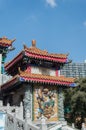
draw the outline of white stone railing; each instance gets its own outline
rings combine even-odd
[[[5,113],[5,130],[47,130],[47,129],[48,128],[44,126],[47,126],[44,124],[44,120],[43,122],[42,120],[40,126],[42,127],[39,127],[34,124],[31,120],[30,113],[27,111],[26,115],[25,113],[25,118],[23,118],[23,106],[21,102],[20,106],[10,106],[9,102],[7,105],[8,106],[3,106],[3,104],[1,100],[0,102],[0,111]],[[45,128],[46,128],[46,129],[43,129]]]
[[[22,119],[23,119],[23,106],[21,102],[20,105],[21,106],[10,106],[9,102],[7,105],[8,106],[3,106],[3,104],[1,100],[0,103],[0,111],[8,113],[13,113],[11,114],[15,113],[15,109],[17,111],[18,115],[19,118]]]
[[[33,123],[25,118],[25,120],[21,119],[18,118],[15,112],[14,114],[7,113],[6,116],[5,126],[5,130],[39,130],[41,129],[33,124],[31,124]]]
[[[0,111],[5,113],[5,130],[54,130],[60,128],[62,129],[60,130],[75,130],[75,127],[73,123],[71,127],[67,125],[65,121],[64,122],[62,121],[57,122],[56,124],[50,127],[47,127],[46,119],[43,117],[40,119],[40,127],[39,127],[31,121],[30,113],[28,110],[26,114],[25,113],[25,118],[23,118],[23,106],[21,102],[20,106],[10,106],[8,103],[7,106],[3,106],[2,101],[0,101]],[[86,127],[84,123],[82,123],[82,129],[80,130],[86,130]]]

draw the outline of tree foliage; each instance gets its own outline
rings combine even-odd
[[[86,118],[86,78],[82,78],[84,79],[79,79],[76,81],[77,87],[73,88],[69,88],[65,90],[64,91],[65,98],[64,103],[65,109],[66,109],[65,113],[68,114],[68,111],[71,115],[71,120],[70,118],[71,122],[75,120],[76,116],[81,115],[82,119],[85,118]],[[67,111],[67,109],[68,108],[71,110]]]

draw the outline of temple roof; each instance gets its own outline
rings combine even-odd
[[[48,51],[44,50],[42,50],[36,47],[36,40],[32,40],[32,45],[29,49],[25,44],[24,46],[24,50],[32,53],[41,55],[45,56],[54,57],[63,58],[67,58],[68,54],[60,54],[48,53]]]
[[[67,58],[67,54],[59,54],[49,53],[45,50],[42,50],[36,47],[36,42],[35,40],[32,40],[32,45],[29,49],[25,44],[24,47],[25,51],[27,51],[35,54],[39,54],[45,56],[55,57],[62,58]],[[34,43],[35,45],[33,45]]]
[[[36,47],[36,41],[34,40],[32,40],[32,46],[28,48],[25,44],[24,46],[24,50],[21,51],[14,59],[7,63],[5,65],[6,70],[11,67],[25,56],[29,57],[30,58],[41,60],[44,60],[52,62],[62,63],[66,63],[67,62],[67,58],[68,54],[61,54],[49,53],[45,50],[42,50]]]
[[[0,46],[7,47],[11,46],[12,44],[15,40],[16,39],[11,40],[7,39],[9,38],[3,37],[1,38],[0,39]]]
[[[51,76],[39,74],[35,74],[27,73],[27,71],[22,72],[24,71],[20,71],[20,74],[19,74],[15,76],[6,83],[1,86],[1,90],[6,89],[12,86],[13,85],[18,82],[23,82],[38,83],[52,85],[58,85],[65,86],[74,87],[75,85],[74,80],[76,79],[74,78],[67,78],[63,76]]]
[[[29,74],[25,73],[20,75],[20,80],[23,81],[27,81],[35,83],[43,83],[53,85],[59,85],[68,86],[73,85],[74,81],[74,79],[72,78],[66,78],[62,76],[58,77],[52,76],[43,75],[37,74]]]

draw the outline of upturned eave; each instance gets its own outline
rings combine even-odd
[[[76,85],[74,82],[75,79],[73,78],[67,78],[63,76],[57,76],[59,77],[55,76],[50,76],[38,74],[30,74],[29,72],[29,74],[26,72],[21,72],[20,74],[15,76],[6,83],[2,85],[1,86],[1,90],[5,90],[11,87],[16,83],[19,82],[26,82],[36,84],[51,85],[59,86],[70,87],[75,87]]]

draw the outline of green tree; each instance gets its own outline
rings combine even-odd
[[[65,109],[68,108],[70,108],[70,111],[69,111],[71,115],[70,121],[73,122],[77,116],[81,116],[82,118],[82,119],[86,117],[86,78],[81,78],[83,79],[79,79],[76,81],[77,87],[73,88],[68,88],[68,89],[64,91],[65,98],[64,103]],[[67,111],[66,112],[67,114]]]
[[[82,118],[83,117],[86,117],[86,78],[82,78],[84,79],[80,79],[75,82],[79,85],[75,88],[75,90],[74,94],[71,98],[71,103],[72,113],[75,113],[73,114],[78,113],[76,114],[81,113]]]

